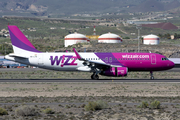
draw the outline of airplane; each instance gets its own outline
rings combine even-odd
[[[61,52],[57,53],[51,52],[41,52],[36,49],[20,30],[17,26],[12,25],[8,25],[8,27],[14,52],[15,53],[9,53],[11,54],[5,56],[5,59],[33,66],[38,66],[36,67],[47,69],[59,71],[75,71],[92,72],[91,79],[95,80],[99,79],[99,74],[102,75],[106,76],[121,77],[127,76],[128,72],[131,71],[150,71],[150,79],[154,79],[153,72],[156,71],[166,70],[170,69],[174,67],[174,63],[164,56],[159,54],[153,53],[101,53],[95,52],[97,53],[89,52],[91,53],[86,53],[78,52],[74,47],[73,50],[75,52]]]
[[[7,68],[14,67],[25,67],[27,65],[22,64],[12,61],[11,61],[4,59],[4,56],[0,56],[0,66],[6,66]]]

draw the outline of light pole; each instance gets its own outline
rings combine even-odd
[[[140,45],[140,29],[142,28],[141,24],[137,24],[136,27],[137,30],[138,28],[138,51],[139,53]]]

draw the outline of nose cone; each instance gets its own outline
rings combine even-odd
[[[170,61],[169,62],[167,65],[169,69],[173,68],[175,66],[174,62]]]

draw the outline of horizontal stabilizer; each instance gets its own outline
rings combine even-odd
[[[10,57],[17,57],[25,59],[29,58],[28,57],[17,54],[9,54]]]

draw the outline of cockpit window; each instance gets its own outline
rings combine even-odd
[[[163,62],[165,60],[168,60],[168,58],[162,58]]]

